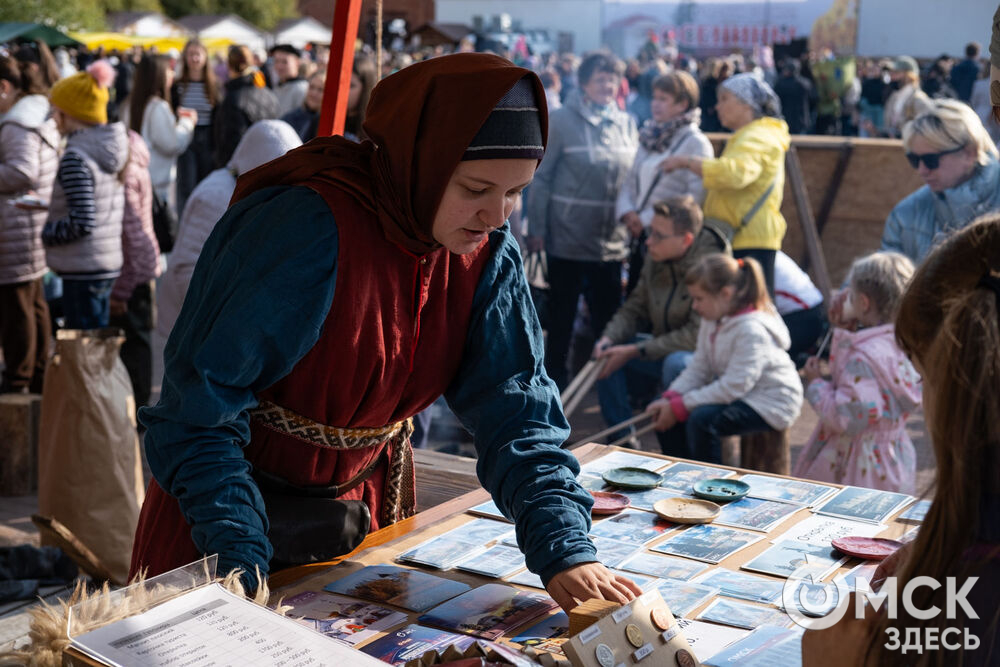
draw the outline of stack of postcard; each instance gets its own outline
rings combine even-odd
[[[637,453],[622,451],[614,451],[581,466],[581,474],[601,475],[610,470],[623,467],[635,467],[657,472],[670,465],[670,461],[647,456]]]
[[[719,593],[719,589],[712,587],[685,581],[671,580],[661,580],[657,589],[673,615],[678,618],[685,615]]]
[[[681,462],[670,466],[663,474],[659,485],[686,493],[690,492],[695,483],[702,480],[720,478],[728,478],[734,476],[735,472],[730,470],[697,464]]]
[[[662,579],[689,580],[709,567],[707,564],[693,562],[689,560],[656,554],[648,552],[640,552],[621,563],[620,568],[630,573],[638,573]]]
[[[721,595],[754,602],[773,604],[780,599],[784,582],[721,568],[717,568],[693,580],[697,583],[719,589]]]
[[[709,524],[691,526],[652,548],[656,552],[674,555],[715,564],[737,552],[763,539],[764,536],[740,530]]]
[[[633,509],[627,509],[617,514],[593,523],[590,533],[591,537],[601,537],[632,545],[638,547],[646,544],[658,538],[677,526],[663,519],[652,513]]]
[[[326,591],[360,599],[388,604],[415,612],[422,612],[444,601],[470,590],[470,586],[419,571],[391,565],[375,565],[366,567],[324,586]]]
[[[432,609],[419,617],[418,622],[451,631],[469,634],[491,640],[497,639],[509,631],[520,627],[556,609],[558,605],[545,594],[520,590],[513,587],[495,583],[484,585],[467,592]]]
[[[553,615],[549,616],[532,626],[519,632],[511,641],[540,650],[561,653],[561,646],[569,637],[569,620],[566,612],[561,611]]]
[[[466,524],[430,539],[398,555],[397,560],[401,562],[413,563],[441,569],[449,569],[460,561],[465,560],[475,553],[485,551],[487,545],[514,531],[509,524],[487,519],[474,519]],[[511,572],[518,568],[514,567]]]
[[[454,565],[457,569],[493,578],[502,578],[524,568],[526,564],[524,556],[518,547],[505,544],[498,544],[480,553],[475,553]]]
[[[287,616],[330,637],[350,645],[355,645],[406,621],[407,614],[376,605],[325,592],[307,591],[283,600],[282,604],[290,606]]]
[[[801,480],[789,479],[756,474],[746,474],[739,479],[750,486],[749,495],[756,498],[792,503],[807,506],[814,506],[836,492],[837,488]]]
[[[801,663],[801,634],[798,630],[775,626],[763,626],[757,628],[746,637],[733,643],[717,654],[704,661],[705,667],[772,667],[777,664],[786,667],[799,667]]]
[[[778,609],[729,600],[720,598],[714,601],[698,615],[697,619],[750,630],[765,625],[770,625],[786,627],[791,624],[791,620],[786,613]]]
[[[746,570],[787,578],[801,568],[808,566],[810,573],[815,580],[823,579],[847,560],[838,551],[828,544],[824,546],[802,542],[780,541],[741,567]]]
[[[386,635],[361,649],[361,651],[393,666],[405,665],[408,661],[420,658],[425,652],[433,650],[442,651],[449,646],[453,646],[460,651],[464,651],[476,641],[474,637],[460,635],[417,625],[409,625],[404,628]]]
[[[913,500],[911,496],[905,494],[859,487],[845,487],[815,511],[819,514],[834,516],[871,523],[880,524],[884,523],[890,516]]]
[[[746,497],[740,500],[722,505],[721,514],[714,520],[715,524],[758,531],[768,532],[803,508],[799,505],[756,498]]]

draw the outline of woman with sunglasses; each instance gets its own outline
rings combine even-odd
[[[926,184],[902,200],[890,213],[883,232],[882,249],[904,253],[917,265],[946,236],[964,227],[977,217],[1000,209],[1000,166],[997,149],[976,113],[964,103],[954,100],[935,101],[931,109],[903,127],[903,143],[907,159]]]

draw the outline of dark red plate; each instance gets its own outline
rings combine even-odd
[[[599,515],[604,515],[615,514],[625,509],[630,506],[630,499],[623,494],[613,492],[595,491],[590,492],[594,499],[594,504],[592,508],[592,514]]]
[[[848,556],[871,560],[883,560],[904,545],[900,542],[892,539],[854,536],[835,538],[831,543],[834,548]]]

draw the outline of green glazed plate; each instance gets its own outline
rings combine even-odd
[[[651,489],[657,487],[662,479],[661,475],[642,468],[630,467],[623,467],[610,470],[603,474],[603,478],[606,483],[613,486],[626,489],[639,490]]]
[[[741,499],[748,494],[750,487],[747,483],[738,480],[722,479],[707,479],[694,483],[693,492],[695,496],[716,502],[729,502]]]

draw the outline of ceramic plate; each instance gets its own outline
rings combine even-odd
[[[603,474],[603,478],[606,483],[621,488],[637,490],[651,489],[657,487],[663,476],[645,469],[632,467],[613,468]]]
[[[904,545],[900,542],[893,539],[852,536],[833,539],[831,544],[837,550],[848,556],[871,560],[883,560]]]
[[[606,515],[618,513],[630,506],[630,499],[626,496],[619,493],[599,491],[591,491],[594,501],[592,509],[592,514],[599,515]]]
[[[708,523],[717,517],[721,509],[716,503],[705,500],[682,498],[668,498],[656,502],[653,507],[654,511],[663,518],[676,523],[685,524],[699,524]]]
[[[749,485],[742,481],[716,478],[698,481],[693,485],[693,494],[699,497],[716,502],[729,502],[741,499],[747,495],[750,489]]]

